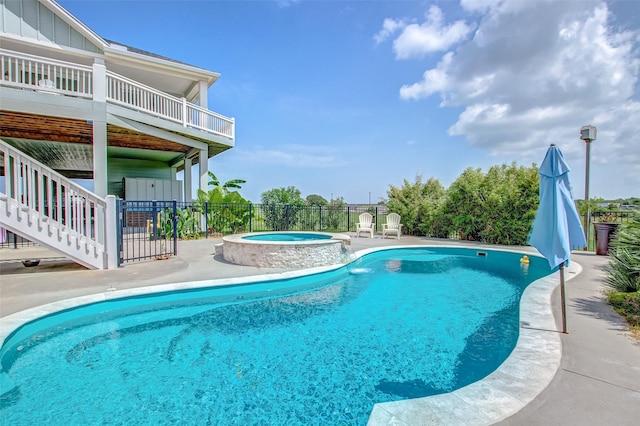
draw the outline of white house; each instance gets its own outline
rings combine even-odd
[[[59,251],[85,265],[94,268],[113,267],[114,261],[112,231],[106,229],[116,212],[109,210],[110,199],[127,197],[127,188],[163,181],[170,183],[164,188],[172,188],[171,199],[192,200],[191,169],[197,166],[200,189],[207,190],[207,159],[235,146],[235,120],[209,110],[207,91],[220,74],[102,38],[53,0],[0,0],[0,152],[2,162],[0,173],[5,179],[0,191],[0,225],[22,236]],[[74,178],[94,179],[94,194],[72,182]],[[183,182],[176,181],[176,172],[185,170]],[[136,200],[144,192],[136,191]]]

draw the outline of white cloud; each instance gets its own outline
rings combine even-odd
[[[438,6],[432,5],[427,13],[425,22],[408,24],[403,20],[384,19],[383,27],[374,37],[375,43],[380,43],[402,29],[400,35],[393,41],[393,48],[398,59],[406,59],[423,56],[429,53],[447,50],[452,46],[467,38],[473,28],[463,21],[457,21],[449,25],[444,25],[444,15]]]
[[[593,163],[611,168],[612,185],[628,184],[627,192],[640,193],[640,144],[634,142],[640,132],[640,104],[636,99],[640,66],[640,29],[622,30],[613,27],[611,15],[606,3],[544,0],[533,1],[461,0],[462,8],[477,19],[477,29],[470,40],[457,45],[455,50],[447,51],[435,67],[425,71],[421,80],[400,87],[400,98],[416,100],[439,94],[443,106],[455,106],[464,108],[449,130],[449,135],[464,136],[471,145],[487,149],[499,156],[514,155],[521,161],[542,161],[542,147],[555,142],[562,148],[567,145],[565,155],[577,161],[583,160],[584,148],[577,136],[581,125],[592,124],[599,128],[598,141],[594,142]],[[415,44],[423,47],[406,47],[403,38],[410,34],[408,25],[393,43],[398,59],[434,50],[431,40],[414,37]],[[442,29],[450,27],[435,14],[429,18],[430,26]],[[615,169],[636,175],[622,177]],[[405,46],[400,54],[398,45]]]
[[[400,20],[395,20],[388,18],[383,21],[383,27],[374,37],[376,44],[382,43],[383,42],[399,30],[405,27],[404,21]]]
[[[282,146],[281,149],[266,149],[262,147],[256,146],[245,149],[236,149],[236,154],[241,157],[242,161],[247,163],[299,168],[326,168],[346,166],[349,163],[338,153],[327,151],[326,147],[316,147],[309,145],[292,145]]]
[[[447,92],[450,87],[447,72],[453,58],[453,52],[448,52],[438,64],[436,68],[425,71],[422,81],[409,85],[403,85],[400,90],[400,95],[402,99],[419,99],[439,92],[443,94]]]
[[[441,10],[437,6],[432,5],[429,10],[426,21],[422,24],[413,24],[406,26],[401,34],[394,42],[394,48],[397,59],[406,59],[414,57],[419,57],[431,52],[444,51],[461,41],[467,38],[473,28],[462,21],[457,21],[447,26],[443,25],[444,17]]]

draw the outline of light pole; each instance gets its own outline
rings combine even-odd
[[[371,206],[371,193],[369,190],[369,206]]]
[[[596,139],[597,128],[591,125],[581,126],[580,133],[580,139],[584,140],[586,145],[586,155],[585,178],[585,200],[587,207],[587,211],[585,235],[587,244],[587,251],[589,247],[590,225],[591,216],[590,212],[589,193],[590,160],[590,150],[591,142]]]

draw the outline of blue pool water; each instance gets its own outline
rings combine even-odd
[[[490,251],[480,258],[474,249],[413,248],[378,251],[336,271],[292,279],[169,293],[101,302],[45,317],[20,329],[5,342],[0,353],[3,379],[15,385],[1,397],[0,416],[6,424],[176,424],[255,425],[365,425],[374,403],[432,395],[451,391],[478,380],[495,370],[513,349],[518,336],[518,310],[520,295],[529,283],[549,273],[545,260],[533,257],[527,270],[518,262],[521,255]]]
[[[266,233],[246,236],[242,238],[246,240],[261,241],[276,241],[283,242],[297,241],[301,241],[324,240],[333,238],[328,234],[298,233],[286,232],[281,233]]]

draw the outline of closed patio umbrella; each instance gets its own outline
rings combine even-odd
[[[586,243],[582,226],[571,191],[568,173],[570,169],[559,148],[552,144],[549,148],[539,170],[540,177],[539,204],[529,238],[529,244],[537,249],[547,260],[551,268],[559,267],[560,277],[563,333],[566,333],[566,316],[564,278],[564,266],[569,264],[571,250],[585,247]]]

